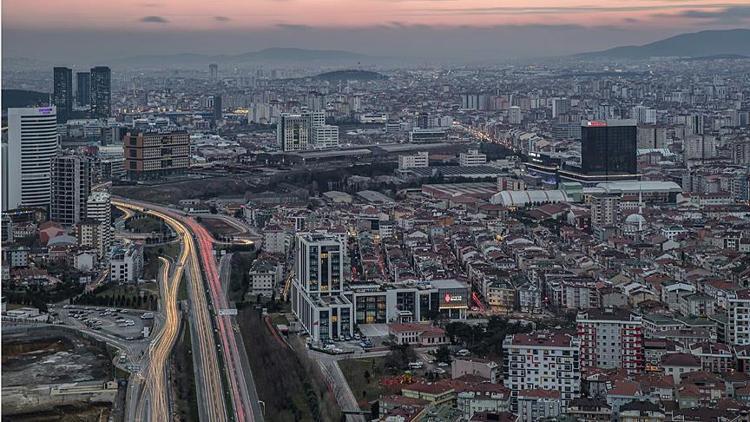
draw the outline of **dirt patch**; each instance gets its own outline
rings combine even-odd
[[[3,417],[1,421],[28,422],[98,422],[104,420],[108,420],[111,410],[108,406],[100,405],[87,405],[85,406],[62,406],[50,411],[38,412],[27,414],[19,414]]]
[[[31,332],[21,335],[11,335],[3,334],[2,350],[3,386],[24,386],[86,381],[110,378],[112,373],[112,365],[105,345],[67,332],[52,332],[46,330],[41,332]]]

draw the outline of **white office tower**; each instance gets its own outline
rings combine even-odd
[[[522,115],[520,107],[516,106],[512,106],[509,110],[509,123],[513,125],[517,125],[521,124],[522,120]]]
[[[20,207],[38,207],[49,209],[51,201],[51,179],[52,159],[56,156],[58,149],[58,137],[55,107],[44,107],[40,108],[8,108],[8,137],[6,174],[7,178],[6,191],[3,195],[2,210],[13,209]]]
[[[295,276],[291,290],[292,310],[304,328],[315,342],[352,334],[352,304],[343,294],[344,262],[346,251],[346,246],[337,235],[325,233],[300,233],[296,235]]]
[[[94,192],[89,197],[87,203],[87,218],[98,221],[100,225],[100,229],[99,244],[97,248],[100,252],[100,258],[104,258],[108,253],[112,244],[113,233],[112,229],[111,212],[111,199],[109,193],[105,192]]]
[[[91,161],[86,157],[73,154],[65,154],[54,157],[52,168],[52,194],[50,214],[50,219],[66,226],[72,226],[76,224],[83,218],[87,216],[86,209],[91,187]]]
[[[426,151],[422,152],[418,152],[413,155],[400,155],[398,158],[398,168],[402,170],[414,168],[425,168],[429,166],[429,153]]]
[[[638,124],[655,124],[657,119],[656,118],[656,110],[643,106],[636,106],[631,109],[631,119],[637,120]]]
[[[311,128],[312,138],[313,144],[315,149],[324,149],[335,148],[339,146],[339,130],[338,126],[332,125],[322,125]]]
[[[459,162],[460,166],[464,167],[475,166],[481,166],[487,164],[486,155],[481,153],[477,150],[473,149],[459,155]]]
[[[277,124],[277,142],[281,150],[285,152],[294,151],[302,151],[308,149],[309,135],[309,125],[308,120],[297,114],[293,114],[283,113]]]

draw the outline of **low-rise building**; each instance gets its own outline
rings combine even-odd
[[[496,383],[500,380],[498,379],[499,365],[495,362],[487,359],[471,358],[456,358],[452,363],[452,378],[458,378],[465,375],[470,375],[482,377],[492,383]]]
[[[110,260],[110,280],[114,282],[126,282],[130,283],[137,282],[143,275],[144,262],[143,253],[143,247],[140,243],[130,242],[126,244],[114,246],[111,251]]]
[[[405,344],[421,346],[432,346],[444,344],[448,344],[449,340],[445,332],[442,328],[434,326],[430,324],[408,323],[393,323],[388,325],[389,329],[389,334],[394,336],[397,344]]]

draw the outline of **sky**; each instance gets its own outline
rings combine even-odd
[[[60,0],[2,0],[2,57],[22,57],[45,60],[101,60],[145,54],[203,53],[208,54],[239,53],[271,47],[291,47],[348,50],[371,55],[435,58],[440,57],[488,58],[499,56],[517,58],[561,55],[631,44],[642,44],[676,34],[706,29],[750,28],[750,0],[398,0]]]

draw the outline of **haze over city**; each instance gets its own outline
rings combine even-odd
[[[88,62],[96,58],[114,59],[144,54],[188,53],[233,54],[273,47],[290,47],[338,49],[379,56],[427,59],[502,60],[572,54],[623,45],[642,44],[681,33],[707,29],[724,29],[749,26],[750,6],[743,0],[710,1],[700,0],[651,0],[595,2],[575,0],[513,2],[509,1],[395,0],[332,0],[184,1],[145,1],[136,3],[120,0],[93,7],[85,0],[59,2],[50,0],[30,2],[10,0],[3,2],[3,56],[55,60],[65,57]]]

